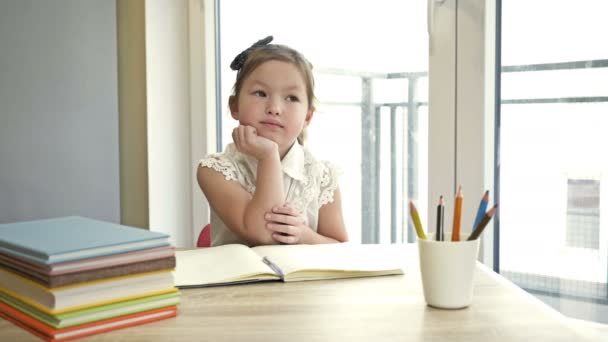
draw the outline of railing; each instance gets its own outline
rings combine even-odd
[[[399,168],[396,161],[397,139],[398,132],[395,123],[398,108],[402,108],[407,117],[407,181],[402,180],[401,184],[407,184],[407,198],[418,199],[418,174],[417,170],[418,160],[418,130],[419,106],[428,106],[427,100],[419,99],[416,93],[417,85],[421,78],[429,77],[426,72],[380,73],[355,72],[338,69],[319,69],[318,73],[361,78],[362,97],[360,102],[323,102],[324,105],[337,105],[360,106],[362,114],[362,132],[361,141],[362,167],[362,213],[361,222],[363,243],[378,243],[380,234],[379,180],[380,154],[380,138],[383,133],[380,128],[379,119],[383,108],[389,108],[390,112],[391,128],[390,135],[391,157],[390,165],[391,173],[391,242],[404,242],[406,236],[409,243],[414,241],[413,227],[407,218],[407,214],[404,210],[401,220],[397,220],[398,206],[403,207],[403,199],[398,196],[396,187]],[[373,103],[373,83],[374,79],[408,79],[407,102],[385,103]],[[554,70],[570,70],[608,67],[608,59],[596,60],[509,66],[502,67],[502,73],[547,71]],[[608,102],[608,96],[585,97],[528,98],[524,99],[502,99],[500,104],[587,103]],[[407,224],[407,234],[403,233],[404,227],[398,227],[399,221]]]
[[[380,230],[380,201],[378,196],[380,165],[380,137],[382,133],[379,120],[383,106],[389,108],[391,125],[390,137],[391,155],[390,165],[391,175],[391,242],[403,241],[406,235],[409,243],[414,241],[413,226],[408,223],[407,234],[403,234],[397,225],[397,206],[403,207],[402,199],[397,194],[397,177],[398,169],[396,163],[397,138],[398,134],[396,124],[397,108],[402,108],[407,111],[407,124],[408,128],[407,145],[407,198],[418,198],[418,189],[417,185],[418,177],[417,167],[418,163],[418,108],[429,103],[418,98],[416,91],[419,79],[427,76],[427,72],[381,73],[352,72],[338,69],[320,69],[319,73],[343,76],[360,77],[362,86],[362,102],[323,102],[324,105],[337,105],[360,106],[362,113],[361,146],[362,164],[362,211],[361,223],[363,243],[379,243]],[[373,79],[408,79],[408,102],[382,103],[373,103],[373,83]],[[401,216],[401,222],[408,222],[406,212]]]

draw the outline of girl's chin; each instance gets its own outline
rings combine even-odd
[[[276,135],[270,134],[272,133],[262,131],[258,131],[258,135],[274,142],[279,146],[282,147],[289,147],[298,139],[295,139],[292,141],[287,140],[283,139],[279,139]]]
[[[262,129],[258,129],[257,131],[259,136],[270,140],[278,144],[280,144],[280,142],[276,134],[273,134],[273,132],[266,130]]]

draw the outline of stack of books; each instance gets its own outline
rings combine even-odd
[[[63,341],[159,320],[176,316],[180,293],[174,285],[175,252],[168,240],[169,236],[161,233],[79,217],[65,217],[53,219],[5,224],[0,224],[0,316],[48,341]]]

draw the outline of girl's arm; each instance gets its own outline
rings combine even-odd
[[[257,180],[255,194],[249,194],[239,183],[232,180],[226,180],[223,174],[210,168],[198,166],[197,174],[197,180],[210,205],[226,226],[240,238],[253,245],[270,244],[277,244],[265,226],[264,213],[274,206],[282,204],[283,198],[282,176],[277,152],[276,159],[259,160],[257,172],[259,176]]]
[[[257,169],[256,190],[252,196],[236,182],[225,180],[221,173],[212,170],[199,167],[197,175],[199,184],[211,206],[228,228],[243,240],[253,245],[270,244],[277,244],[269,231],[265,229],[265,221],[264,214],[269,211],[275,206],[282,204],[284,196],[283,178],[278,145],[274,142],[258,135],[254,127],[240,124],[233,132],[232,136],[236,146],[239,151],[255,158],[258,163]]]
[[[333,201],[322,206],[319,211],[319,218],[317,231],[313,236],[313,243],[321,243],[344,242],[348,241],[348,237],[345,226],[343,216],[341,202],[341,195],[339,187],[334,192]]]
[[[333,195],[333,202],[325,204],[320,208],[319,213],[318,224],[316,232],[309,227],[305,215],[294,208],[287,204],[279,207],[274,207],[272,211],[266,214],[266,218],[267,222],[266,227],[272,233],[272,237],[278,242],[285,244],[314,244],[344,242],[348,239],[342,215],[340,191],[337,187]]]

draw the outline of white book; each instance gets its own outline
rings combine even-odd
[[[174,289],[174,280],[171,270],[166,270],[105,279],[50,289],[5,269],[0,268],[0,291],[20,300],[36,308],[49,313],[56,313],[115,302],[140,297],[144,295]]]
[[[376,276],[398,274],[403,274],[404,255],[405,247],[398,245],[366,245],[346,243],[307,245],[283,245],[248,247],[244,245],[235,244],[206,248],[176,251],[175,286],[183,288],[276,280],[286,282]]]

